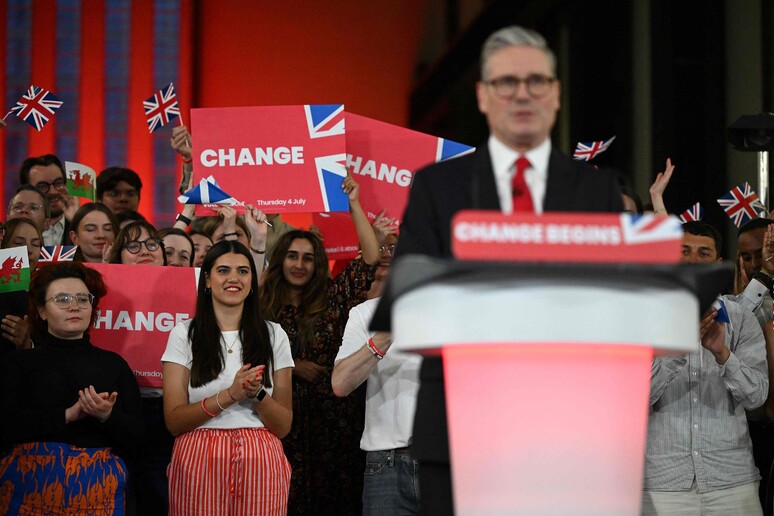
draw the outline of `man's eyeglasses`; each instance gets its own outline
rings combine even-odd
[[[497,96],[504,99],[510,99],[516,94],[521,84],[524,84],[529,95],[535,98],[544,97],[549,91],[551,86],[556,79],[552,77],[538,74],[533,74],[525,78],[521,78],[513,76],[504,76],[482,82],[492,88]]]
[[[36,213],[43,209],[43,205],[35,203],[26,203],[18,202],[11,205],[11,210],[18,214],[24,213],[23,212],[28,209],[30,213]]]
[[[76,294],[64,293],[59,293],[45,300],[47,301],[53,301],[56,306],[61,309],[67,309],[71,307],[73,299],[75,300],[79,308],[87,308],[94,303],[95,296],[90,293],[80,293]]]
[[[66,186],[67,182],[65,178],[60,178],[51,183],[43,181],[39,182],[34,185],[38,190],[44,194],[48,192],[51,186],[58,190]]]
[[[148,251],[153,252],[159,249],[162,245],[161,241],[157,239],[149,238],[144,241],[140,241],[136,240],[130,241],[123,245],[123,249],[126,249],[129,253],[134,254],[138,254],[141,250],[144,244]]]
[[[379,251],[382,255],[386,251],[391,258],[394,254],[395,249],[396,245],[395,244],[391,244],[386,246],[380,246]]]

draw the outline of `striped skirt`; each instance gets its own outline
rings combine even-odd
[[[240,428],[236,429],[198,429],[178,436],[175,441],[171,462],[168,469],[170,496],[169,515],[232,515],[286,515],[291,468],[284,454],[280,440],[265,428]]]
[[[0,514],[91,515],[98,516],[123,515],[125,511],[125,498],[126,468],[121,459],[112,454],[109,448],[80,448],[61,443],[43,442],[32,442],[13,446],[0,460]]]

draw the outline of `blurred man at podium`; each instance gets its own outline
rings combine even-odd
[[[759,473],[755,465],[745,411],[757,408],[765,402],[768,392],[768,376],[764,338],[759,324],[752,312],[733,300],[733,296],[722,296],[729,323],[722,324],[718,321],[720,310],[712,309],[700,322],[701,347],[698,351],[687,355],[657,357],[653,359],[642,509],[642,515],[693,514],[762,515],[758,493]],[[684,223],[682,262],[687,263],[714,263],[719,261],[720,235],[715,228],[703,222]]]
[[[495,210],[510,213],[517,211],[540,213],[551,211],[596,212],[619,212],[623,209],[621,193],[614,175],[566,157],[552,147],[550,136],[560,105],[560,85],[556,72],[556,58],[539,33],[513,25],[493,33],[485,42],[481,54],[481,75],[476,87],[479,110],[485,115],[490,131],[489,139],[473,153],[426,167],[415,174],[401,228],[396,257],[412,254],[451,257],[451,220],[455,213],[464,209]],[[420,461],[421,514],[453,514],[442,364],[440,358],[425,358],[420,375],[421,383],[417,403],[412,454]]]

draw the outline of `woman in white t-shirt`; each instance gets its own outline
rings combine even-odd
[[[222,241],[206,254],[201,269],[195,318],[178,324],[172,331],[163,357],[164,414],[167,427],[176,438],[169,470],[170,514],[203,515],[240,514],[285,515],[291,471],[280,441],[290,430],[292,419],[291,396],[291,371],[293,364],[288,337],[278,324],[263,320],[258,302],[257,270],[247,248],[235,241]]]

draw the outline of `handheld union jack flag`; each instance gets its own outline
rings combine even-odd
[[[747,182],[735,187],[717,200],[718,204],[723,208],[727,215],[738,228],[754,218],[761,217],[766,215],[766,209],[760,201],[757,195]]]
[[[7,116],[11,113],[15,112],[16,116],[27,122],[38,131],[41,131],[43,127],[63,104],[63,102],[48,90],[33,85],[32,84],[13,108],[5,115]]]
[[[576,160],[582,160],[589,161],[598,155],[607,150],[616,137],[615,135],[609,139],[601,141],[595,141],[587,143],[582,142],[578,142],[573,157]]]
[[[699,221],[703,219],[704,213],[704,208],[698,202],[678,216],[682,223],[693,221]]]
[[[74,245],[61,245],[57,246],[42,246],[38,264],[47,264],[72,261],[74,257],[78,247]]]
[[[167,87],[160,90],[143,102],[149,130],[151,133],[160,127],[165,125],[180,114],[173,83],[170,83]]]

